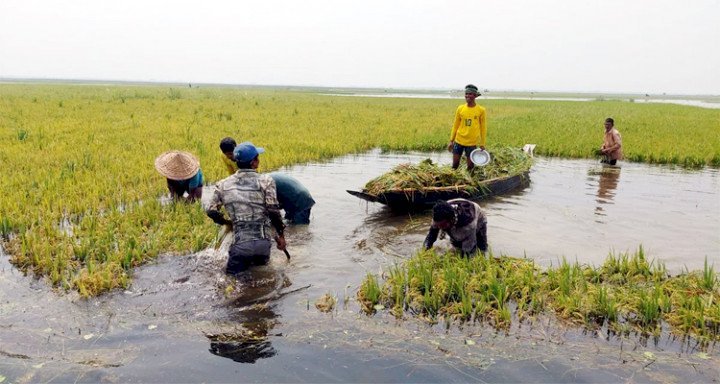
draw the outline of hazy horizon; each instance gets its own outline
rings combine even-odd
[[[272,3],[213,0],[202,2],[160,0],[111,3],[90,1],[56,2],[49,0],[5,0],[0,3],[0,78],[106,82],[202,84],[290,87],[409,89],[459,89],[469,82],[493,91],[625,94],[720,95],[720,29],[716,20],[720,12],[720,0],[695,0],[683,5],[667,0],[609,1],[561,0],[468,3],[455,0],[441,3],[426,0],[385,2],[378,0],[361,2],[319,0],[306,3],[281,0]]]

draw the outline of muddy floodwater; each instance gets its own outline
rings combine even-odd
[[[270,265],[255,269],[235,280],[222,274],[229,239],[218,246],[193,255],[166,255],[134,271],[130,288],[84,301],[72,293],[53,293],[43,281],[24,276],[0,253],[0,382],[391,382],[708,382],[720,379],[720,345],[701,346],[666,335],[657,339],[609,336],[604,330],[589,332],[544,318],[527,325],[515,322],[509,331],[500,333],[484,325],[431,324],[409,317],[399,321],[382,311],[371,318],[361,313],[353,297],[366,273],[376,273],[411,256],[421,245],[431,218],[428,214],[397,214],[378,204],[367,203],[346,193],[402,162],[417,162],[426,158],[448,163],[448,153],[385,154],[375,151],[367,154],[347,156],[329,162],[282,169],[304,183],[317,201],[309,226],[290,227],[286,235],[291,260],[274,248]],[[626,163],[616,168],[603,168],[594,161],[536,158],[529,187],[514,193],[480,202],[488,217],[488,240],[493,253],[532,258],[545,267],[565,259],[600,266],[609,252],[634,251],[641,244],[649,257],[665,263],[671,273],[701,269],[706,259],[720,269],[720,175],[717,169],[689,171],[673,167]],[[331,313],[319,312],[314,303],[327,292],[339,301]],[[446,248],[449,244],[440,240],[437,247]]]

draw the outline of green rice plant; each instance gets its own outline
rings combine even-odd
[[[0,234],[3,238],[8,239],[9,235],[14,232],[13,231],[13,226],[8,217],[4,217],[0,218]]]
[[[407,274],[403,269],[396,265],[389,269],[389,276],[386,282],[386,286],[389,286],[389,290],[388,299],[394,315],[397,317],[402,317],[404,310],[407,308],[406,297],[407,290],[409,289],[408,285]]]
[[[377,277],[368,272],[365,279],[362,283],[357,294],[359,303],[360,303],[364,311],[369,314],[374,313],[375,309],[374,307],[379,303],[381,295],[381,289],[378,283]]]
[[[667,276],[667,270],[663,263],[655,262],[650,262],[646,259],[644,249],[641,244],[635,253],[622,253],[618,255],[610,254],[606,259],[599,272],[599,280],[615,283],[624,283],[632,281],[636,282],[647,281],[663,281]]]
[[[28,137],[29,133],[27,130],[23,129],[18,129],[16,133],[17,140],[20,141],[25,141]]]
[[[596,300],[595,309],[599,318],[601,319],[605,319],[610,322],[614,322],[618,321],[618,305],[616,301],[611,294],[606,286],[600,286],[595,297]]]
[[[654,290],[648,295],[645,290],[640,290],[638,300],[637,311],[638,309],[638,320],[642,326],[648,327],[652,325],[656,326],[661,318],[661,314],[659,298],[660,294],[658,290]]]
[[[715,273],[713,265],[708,266],[708,261],[706,256],[704,263],[704,268],[702,273],[701,286],[704,289],[708,291],[712,291],[715,289],[718,279],[717,274]]]
[[[470,320],[474,314],[474,310],[473,301],[470,294],[463,289],[459,293],[459,319],[465,321]]]
[[[507,307],[503,307],[497,311],[494,321],[495,325],[498,329],[509,329],[511,322],[512,317],[510,309]]]

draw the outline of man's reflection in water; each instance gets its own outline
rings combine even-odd
[[[272,357],[277,353],[268,337],[281,335],[270,333],[277,323],[277,314],[273,311],[274,299],[280,298],[280,292],[283,288],[288,287],[290,283],[285,276],[269,268],[259,268],[245,272],[239,278],[237,284],[237,292],[228,304],[231,313],[229,322],[241,325],[230,332],[206,335],[210,341],[210,352],[215,355],[225,357],[241,363],[254,363],[259,359]]]
[[[234,332],[228,332],[220,334],[211,335],[207,335],[211,342],[209,351],[215,355],[225,357],[241,363],[254,363],[259,359],[273,357],[277,352],[273,347],[269,339],[269,333],[276,323],[276,315],[271,308],[267,306],[263,306],[263,308],[253,308],[247,311],[243,311],[243,315],[249,315],[252,319],[248,319],[241,324],[242,328]]]
[[[620,167],[611,167],[603,167],[599,173],[599,181],[596,201],[598,204],[595,210],[596,215],[604,215],[602,205],[607,204],[613,204],[613,199],[615,195],[615,191],[618,185],[620,173]]]

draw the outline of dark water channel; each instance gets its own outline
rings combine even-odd
[[[270,265],[253,270],[238,281],[222,274],[228,243],[193,255],[167,256],[136,270],[129,289],[88,300],[49,291],[44,283],[22,275],[9,264],[6,255],[0,255],[0,382],[138,382],[508,382],[678,382],[706,382],[720,379],[719,346],[704,349],[666,337],[656,340],[608,337],[604,332],[589,333],[545,319],[532,324],[515,324],[507,336],[485,326],[430,325],[410,317],[400,322],[383,312],[372,317],[361,314],[353,298],[363,277],[406,259],[419,248],[430,220],[428,214],[395,214],[379,204],[369,204],[346,193],[401,162],[416,162],[428,157],[441,162],[450,160],[447,154],[383,154],[376,152],[283,170],[298,178],[311,190],[317,202],[310,226],[290,228],[287,235],[291,261],[275,249]],[[701,269],[706,258],[720,268],[720,173],[716,170],[688,171],[674,168],[623,163],[620,169],[604,169],[591,160],[537,159],[528,188],[509,195],[481,202],[488,216],[490,247],[495,254],[525,255],[543,265],[555,264],[563,258],[600,266],[609,251],[634,251],[641,243],[649,256],[665,263],[671,272]],[[339,305],[329,314],[315,309],[316,299],[327,293],[337,297]]]

